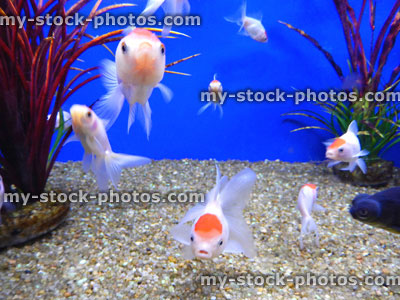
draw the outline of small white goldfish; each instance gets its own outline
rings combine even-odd
[[[317,189],[316,185],[312,184],[306,184],[301,188],[299,193],[297,207],[301,214],[302,218],[301,234],[299,239],[300,243],[300,249],[304,249],[303,240],[303,236],[310,233],[315,232],[316,238],[316,246],[319,247],[319,235],[318,230],[316,224],[314,220],[311,216],[312,211],[324,211],[326,209],[316,203],[317,197]]]
[[[144,157],[121,154],[114,153],[111,148],[103,122],[97,116],[89,107],[81,105],[73,105],[70,110],[72,121],[72,126],[76,137],[70,140],[79,140],[85,151],[83,159],[83,168],[86,173],[90,168],[95,173],[100,191],[108,190],[108,182],[110,179],[115,188],[119,181],[122,169],[132,167],[143,165],[149,163],[150,159]]]
[[[3,180],[1,174],[0,177],[0,224],[2,223],[1,214],[1,209],[3,205],[4,201],[4,194],[5,192]]]
[[[221,178],[218,166],[217,171],[216,185],[206,196],[206,202],[197,204],[188,211],[179,224],[172,228],[171,233],[176,240],[184,244],[184,256],[187,260],[196,257],[202,259],[210,259],[219,256],[222,252],[239,253],[243,253],[249,257],[253,257],[256,253],[251,231],[247,225],[242,213],[245,206],[250,197],[251,191],[256,179],[256,175],[251,169],[247,168],[238,173],[229,182],[226,176]],[[192,227],[184,223],[194,220]]]
[[[357,124],[354,119],[350,124],[346,133],[339,137],[328,141],[324,143],[327,147],[326,154],[326,158],[334,160],[328,163],[328,167],[331,167],[342,162],[347,162],[349,163],[348,167],[340,169],[343,170],[353,172],[357,165],[358,165],[364,174],[367,172],[367,167],[363,159],[359,158],[368,155],[369,151],[365,150],[361,150],[360,142],[357,136],[358,134],[358,129]]]
[[[157,9],[162,5],[164,12],[166,16],[174,16],[188,14],[190,11],[190,5],[188,0],[148,0],[146,7],[142,14],[146,16],[153,15]],[[162,35],[167,36],[171,30],[171,26],[164,25]]]
[[[203,106],[199,109],[198,114],[200,114],[204,112],[209,106],[213,104],[213,108],[214,110],[218,107],[220,112],[220,116],[222,119],[223,114],[223,110],[222,108],[223,100],[221,105],[221,100],[223,97],[222,92],[223,94],[223,88],[221,82],[216,79],[216,74],[214,74],[214,78],[213,79],[210,83],[208,89],[212,102],[209,102]]]
[[[113,124],[119,115],[123,105],[125,97],[130,105],[128,124],[128,133],[131,126],[135,119],[136,109],[136,103],[142,109],[144,120],[144,126],[148,139],[151,127],[151,109],[148,101],[154,88],[158,87],[168,102],[172,97],[172,92],[165,86],[159,82],[163,79],[165,68],[165,47],[160,41],[155,34],[145,29],[139,28],[134,28],[128,33],[129,29],[125,31],[127,34],[118,44],[115,57],[115,63],[108,60],[102,61],[102,73],[103,83],[109,92],[104,96],[95,104],[94,109],[101,119],[108,120],[107,129]]]
[[[224,18],[229,22],[235,23],[240,26],[239,33],[242,33],[243,28],[244,30],[243,34],[249,36],[256,41],[264,43],[268,41],[267,33],[264,27],[261,22],[262,20],[262,16],[258,19],[251,17],[246,16],[246,2],[243,3],[239,11],[240,15],[239,19],[229,18]]]

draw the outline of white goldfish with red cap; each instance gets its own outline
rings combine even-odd
[[[297,208],[300,212],[302,217],[302,223],[300,237],[299,239],[300,243],[300,249],[304,249],[303,240],[303,236],[310,233],[315,232],[316,238],[316,244],[319,248],[319,235],[318,231],[317,226],[314,220],[311,216],[312,211],[324,211],[326,209],[316,203],[317,197],[317,186],[313,184],[304,184],[300,190],[298,197]]]
[[[209,102],[203,106],[199,109],[198,114],[200,114],[204,112],[209,106],[213,105],[214,110],[218,107],[220,112],[220,116],[222,119],[223,113],[222,105],[224,101],[220,102],[223,97],[222,93],[223,89],[222,85],[220,81],[216,79],[216,75],[215,73],[213,79],[210,83],[208,88],[209,94],[211,98],[211,102]]]
[[[348,167],[340,169],[342,170],[353,172],[357,165],[365,175],[367,171],[367,167],[364,161],[361,157],[369,154],[369,151],[365,150],[361,150],[361,146],[358,137],[358,128],[357,123],[354,119],[350,124],[346,133],[339,137],[328,141],[324,143],[327,147],[326,154],[326,158],[333,160],[327,164],[329,168],[341,162],[347,162],[349,163]]]
[[[243,217],[242,212],[250,196],[251,191],[256,179],[256,175],[251,169],[247,168],[238,173],[229,182],[226,176],[221,178],[218,166],[217,167],[217,175],[215,187],[207,194],[205,203],[199,203],[188,211],[179,224],[172,228],[171,233],[176,240],[184,244],[184,256],[187,260],[196,257],[202,259],[210,259],[219,256],[222,252],[239,253],[243,253],[249,257],[253,257],[256,253],[251,231]],[[185,223],[194,221],[192,227]]]
[[[72,127],[75,134],[69,141],[80,141],[85,151],[83,159],[83,168],[86,173],[90,169],[95,173],[98,185],[101,191],[107,190],[109,179],[112,183],[116,187],[119,181],[121,173],[123,168],[133,167],[143,165],[149,163],[150,159],[144,157],[119,154],[113,152],[102,120],[88,107],[83,105],[73,105],[70,110],[70,114],[72,119]]]
[[[237,18],[230,18],[226,17],[225,19],[229,22],[236,23],[240,26],[239,33],[243,33],[245,35],[250,36],[253,40],[264,43],[268,41],[267,33],[262,23],[261,24],[262,18],[261,16],[257,18],[250,17],[246,15],[246,2],[243,3],[239,11],[241,17]],[[244,32],[241,31],[244,29]]]
[[[108,121],[107,129],[113,124],[119,115],[126,98],[130,107],[128,123],[128,132],[135,119],[136,111],[137,106],[142,112],[144,125],[147,137],[149,137],[151,126],[151,109],[148,101],[155,87],[159,88],[167,101],[171,100],[172,96],[172,92],[160,82],[163,78],[165,69],[165,47],[155,34],[146,29],[140,28],[128,28],[125,32],[126,35],[118,44],[115,56],[115,63],[109,60],[102,61],[102,75],[103,83],[109,92],[104,96],[95,104],[94,109],[99,117]]]

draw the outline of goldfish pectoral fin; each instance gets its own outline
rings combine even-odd
[[[174,239],[183,244],[187,246],[190,245],[190,240],[191,228],[189,225],[185,224],[179,224],[170,229],[170,233]]]
[[[68,138],[64,144],[64,146],[69,143],[71,142],[75,142],[80,141],[79,137],[76,135],[74,134],[72,135]]]
[[[182,255],[184,259],[190,260],[195,258],[195,257],[191,248],[192,247],[186,246],[184,246],[182,251]]]
[[[362,150],[358,153],[352,156],[355,158],[356,157],[360,157],[369,155],[370,152],[369,151],[364,149],[365,150]]]
[[[141,14],[145,16],[149,16],[154,14],[157,9],[163,4],[165,0],[148,0],[147,4],[144,10]]]
[[[312,232],[316,232],[317,230],[317,226],[314,220],[310,215],[309,217],[303,218],[302,221],[302,225],[301,234],[303,235],[308,234]]]
[[[220,113],[220,117],[222,120],[223,114],[223,109],[221,105],[218,105],[218,106]]]
[[[362,159],[360,158],[356,160],[356,163],[364,174],[368,173],[367,172],[367,167],[365,161]]]
[[[351,132],[357,136],[358,134],[358,128],[357,123],[354,119],[350,124],[348,128],[347,132]]]
[[[328,161],[327,167],[330,168],[342,162],[340,161],[330,161],[329,163]]]
[[[344,168],[340,169],[343,171],[346,171],[353,172],[355,169],[357,165],[357,163],[355,162],[350,162],[348,166]]]
[[[231,217],[229,216],[226,218],[229,226],[229,240],[231,243],[230,249],[229,247],[228,250],[235,251],[239,251],[248,257],[253,258],[256,254],[256,252],[252,235],[252,233],[245,220],[243,217]],[[229,246],[229,241],[227,246]]]
[[[198,110],[197,115],[199,115],[203,113],[211,104],[211,102],[208,103],[203,106]]]
[[[169,89],[166,85],[159,83],[156,87],[160,90],[164,99],[167,103],[170,102],[173,97],[173,93],[171,89]]]
[[[248,201],[250,197],[251,192],[256,180],[256,176],[255,172],[248,168],[245,168],[234,176],[231,179],[226,185],[224,189],[221,192],[220,199],[223,212],[227,215],[234,216],[242,216],[242,211]]]
[[[318,204],[314,203],[312,209],[314,211],[325,212],[326,210],[325,208]]]
[[[92,153],[88,153],[85,151],[82,161],[83,168],[84,172],[88,172],[90,169],[92,162],[93,155]]]

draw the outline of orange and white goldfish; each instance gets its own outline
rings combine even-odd
[[[349,163],[348,167],[340,169],[342,170],[353,172],[357,165],[358,165],[364,174],[367,172],[367,167],[364,161],[361,157],[369,154],[369,151],[365,150],[361,150],[360,142],[357,136],[358,134],[358,129],[357,124],[354,119],[350,124],[346,133],[339,137],[328,141],[324,143],[327,147],[326,154],[326,158],[333,160],[327,164],[329,168],[341,162],[347,162]]]
[[[3,205],[4,201],[4,196],[5,192],[3,180],[1,174],[0,177],[0,224],[2,223],[1,214],[1,209]]]
[[[223,113],[222,105],[224,101],[221,102],[221,99],[224,98],[223,94],[223,88],[221,82],[216,79],[216,74],[214,74],[214,78],[213,79],[210,83],[208,89],[212,102],[209,102],[203,106],[199,109],[198,114],[200,114],[204,112],[210,105],[214,105],[213,106],[214,111],[218,106],[220,112],[220,116],[222,119]]]
[[[171,233],[176,240],[184,244],[184,252],[183,254],[186,259],[191,259],[195,257],[202,259],[210,259],[219,256],[222,252],[239,253],[243,253],[249,257],[254,257],[256,253],[251,231],[247,225],[242,213],[243,210],[250,197],[251,191],[256,179],[256,175],[251,169],[247,168],[238,173],[229,182],[227,176],[221,177],[220,172],[217,165],[217,175],[215,187],[207,193],[205,203],[199,203],[188,211],[179,224],[172,228]],[[192,227],[185,223],[194,220]]]
[[[261,24],[262,18],[261,16],[258,20],[257,18],[249,17],[246,14],[246,2],[243,3],[239,11],[240,15],[239,19],[229,18],[224,18],[229,22],[235,23],[240,26],[239,33],[243,33],[245,35],[250,36],[254,40],[264,43],[268,41],[267,33],[262,23]],[[241,31],[244,29],[244,32]]]
[[[300,238],[299,237],[300,245],[300,249],[304,249],[303,240],[303,236],[310,233],[315,232],[316,238],[316,246],[319,247],[319,235],[318,230],[316,224],[314,220],[311,216],[312,211],[324,211],[326,209],[316,203],[317,197],[317,189],[316,185],[312,184],[305,184],[300,190],[298,197],[297,209],[300,211],[302,218],[302,224]]]
[[[83,168],[86,173],[90,169],[95,173],[98,185],[101,191],[107,190],[110,179],[115,188],[119,181],[121,173],[123,168],[128,168],[143,165],[149,163],[150,159],[144,157],[113,153],[103,122],[89,107],[81,105],[73,105],[70,110],[72,121],[72,127],[76,136],[71,140],[79,140],[85,151],[83,159]]]
[[[159,82],[163,79],[165,68],[165,47],[155,34],[145,29],[139,28],[134,28],[128,33],[129,29],[125,31],[126,35],[118,44],[115,57],[115,63],[108,60],[102,61],[102,73],[103,83],[109,92],[104,96],[95,104],[94,109],[101,119],[108,120],[107,129],[111,127],[119,115],[126,97],[130,107],[128,126],[128,133],[131,126],[135,119],[136,110],[136,106],[142,109],[144,120],[144,126],[148,139],[151,127],[151,109],[148,101],[155,87],[159,88],[167,101],[170,101],[172,97],[172,92],[165,86]]]
[[[142,13],[142,15],[148,16],[154,14],[157,9],[158,9],[161,5],[163,9],[166,16],[175,16],[187,14],[190,12],[190,5],[188,0],[148,0],[146,7]],[[162,36],[167,36],[171,30],[171,26],[164,25],[162,33]]]
[[[62,113],[64,124],[64,129],[68,129],[72,124],[71,117],[69,113],[65,111],[62,111]],[[60,117],[60,112],[58,112],[57,115],[55,126],[56,129],[60,127],[61,118]],[[47,118],[48,121],[52,115],[48,115]]]

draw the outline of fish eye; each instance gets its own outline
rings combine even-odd
[[[223,241],[222,239],[219,243],[219,246],[222,246],[223,245]]]
[[[162,43],[161,48],[161,54],[165,54],[165,47]]]
[[[92,117],[92,112],[90,111],[87,112],[87,117],[90,118]]]
[[[194,239],[193,234],[190,238],[190,239],[193,243]]]
[[[338,151],[341,153],[343,153],[344,149],[343,148],[339,148]]]
[[[125,53],[126,53],[127,49],[127,47],[124,41],[121,46],[122,52]]]
[[[369,214],[369,211],[367,209],[363,208],[359,210],[358,211],[357,213],[360,218],[367,218]]]

